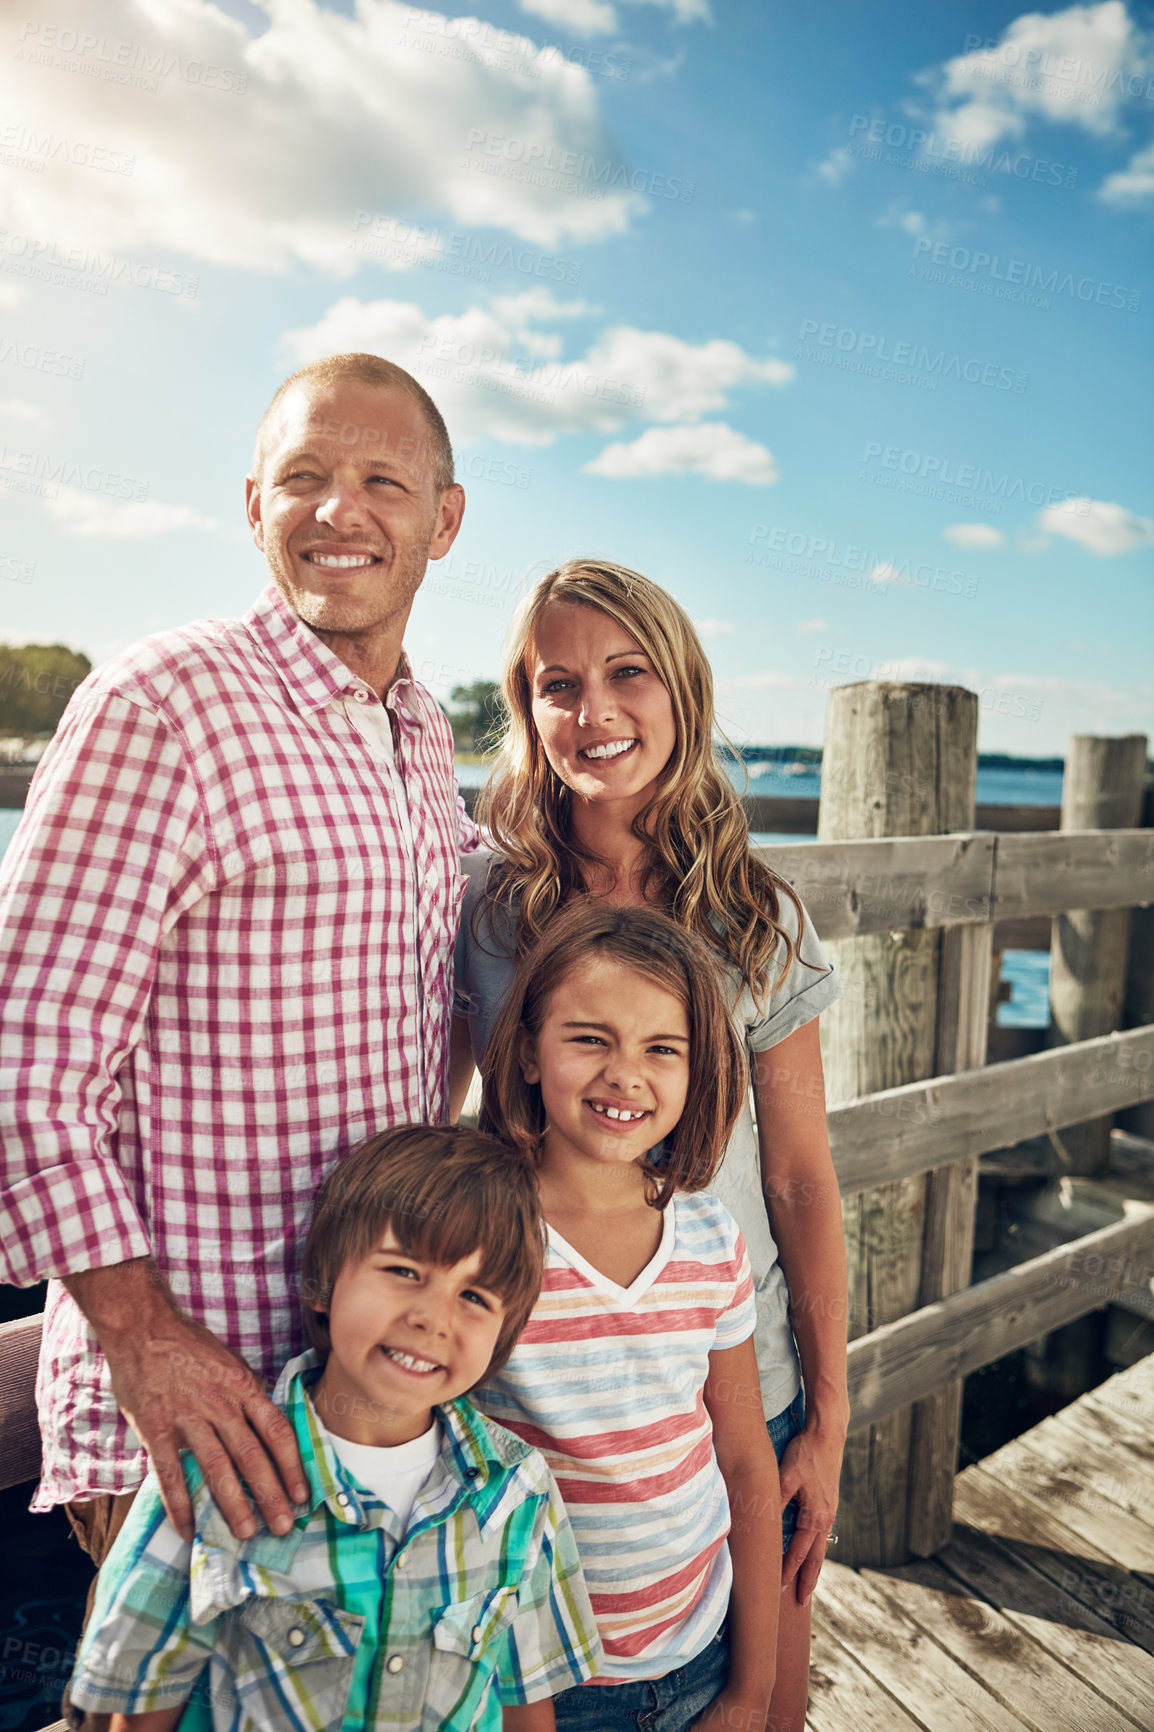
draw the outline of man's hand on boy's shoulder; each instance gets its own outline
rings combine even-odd
[[[292,1424],[270,1400],[254,1372],[211,1332],[179,1311],[156,1267],[146,1258],[66,1277],[64,1282],[89,1322],[106,1357],[117,1403],[147,1451],[170,1521],[184,1540],[193,1538],[192,1511],[179,1451],[191,1450],[216,1503],[236,1538],[250,1538],[257,1526],[240,1480],[245,1482],[272,1532],[285,1533],[293,1526],[289,1499],[299,1503],[308,1495]]]

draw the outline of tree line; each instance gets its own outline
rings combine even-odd
[[[20,647],[0,644],[0,732],[23,735],[52,734],[72,694],[91,670],[92,664],[87,656],[59,644],[48,645],[30,644]]]

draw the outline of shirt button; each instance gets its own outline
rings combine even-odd
[[[483,1629],[481,1625],[477,1625],[472,1628],[471,1635],[471,1639],[473,1643],[478,1643],[481,1639],[483,1633]]]
[[[305,1633],[300,1627],[294,1627],[289,1630],[287,1639],[290,1645],[294,1647],[299,1647],[304,1644],[306,1637]]]
[[[395,1654],[390,1656],[386,1662],[386,1668],[387,1672],[394,1675],[400,1672],[403,1668],[404,1664],[404,1659],[400,1654]]]
[[[340,1492],[336,1494],[336,1501],[339,1506],[343,1508],[348,1507],[350,1503],[350,1499],[347,1493]]]
[[[404,1569],[407,1565],[407,1554],[402,1552],[396,1555],[394,1562],[397,1569]]]
[[[467,1469],[466,1472],[466,1477],[471,1480],[475,1480],[480,1477],[480,1469],[474,1466]]]
[[[365,703],[369,701],[369,694],[366,690],[358,688],[354,692],[354,697],[357,702]]]

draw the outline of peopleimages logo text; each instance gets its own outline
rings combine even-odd
[[[1007,285],[1054,295],[1065,294],[1084,303],[1138,312],[1143,291],[1109,283],[1091,276],[1077,276],[1072,272],[1013,258],[1002,259],[1001,255],[922,237],[915,242],[912,253],[913,260],[925,259],[934,265],[954,272],[982,276]]]
[[[981,150],[967,140],[956,137],[941,138],[935,132],[861,115],[853,115],[848,136],[877,150],[884,146],[893,151],[904,151],[943,163],[963,164],[970,168],[1010,174],[1020,179],[1069,188],[1077,183],[1078,168],[1035,156],[1025,151],[997,150],[992,144]]]
[[[799,334],[800,341],[811,339],[827,348],[880,363],[890,363],[893,367],[942,378],[952,377],[968,382],[1021,394],[1027,389],[1028,375],[1021,370],[904,340],[894,341],[888,336],[807,318],[802,321]]]
[[[867,466],[879,464],[882,471],[928,484],[932,488],[958,487],[979,494],[1040,506],[1067,506],[1082,515],[1087,508],[1075,492],[1007,473],[997,474],[979,464],[955,462],[952,458],[870,441],[864,446],[863,461]],[[862,479],[883,480],[882,473],[863,474]],[[1070,506],[1075,499],[1080,504]]]

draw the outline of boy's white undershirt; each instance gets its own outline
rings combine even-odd
[[[333,1434],[323,1424],[317,1415],[317,1423],[341,1464],[363,1488],[371,1492],[397,1514],[406,1530],[415,1498],[431,1473],[440,1451],[442,1434],[440,1422],[435,1416],[426,1432],[405,1444],[389,1447],[359,1444]]]

